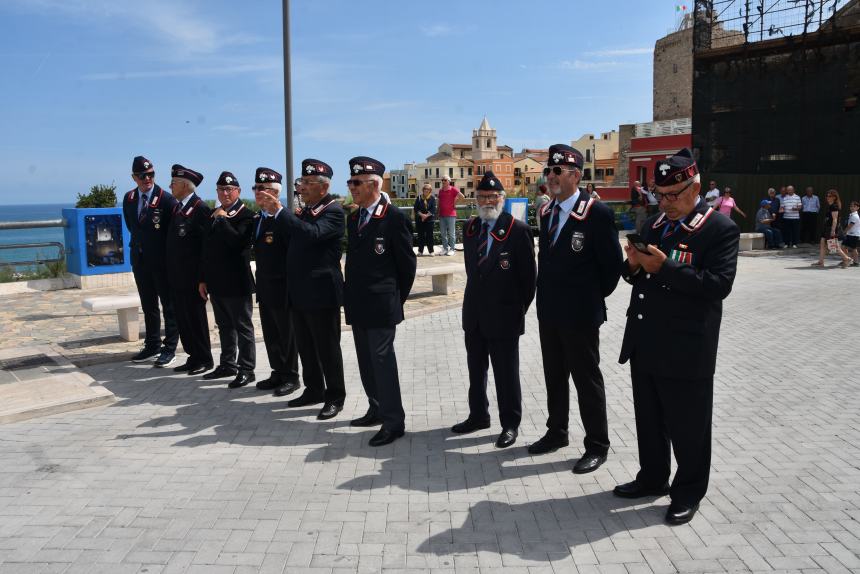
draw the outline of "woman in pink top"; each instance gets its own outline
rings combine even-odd
[[[732,196],[731,188],[727,187],[724,190],[723,195],[716,200],[714,207],[716,209],[722,214],[731,219],[732,210],[738,213],[743,217],[746,217],[745,213],[738,207]]]

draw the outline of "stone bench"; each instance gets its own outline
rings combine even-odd
[[[739,252],[765,249],[765,235],[762,233],[740,233]]]
[[[432,281],[432,290],[434,294],[449,295],[453,290],[453,278],[455,273],[466,271],[463,265],[441,265],[427,268],[421,268],[416,271],[416,277],[431,277]]]
[[[105,296],[87,298],[82,301],[82,306],[86,309],[93,312],[116,310],[119,327],[120,335],[125,341],[137,341],[139,338],[139,314],[138,310],[140,305],[138,294],[127,294],[129,295]]]

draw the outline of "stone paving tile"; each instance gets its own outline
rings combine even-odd
[[[661,522],[668,500],[630,501],[614,498],[610,488],[636,474],[637,457],[629,372],[616,363],[629,288],[623,284],[608,302],[610,322],[601,329],[612,447],[608,462],[596,473],[579,477],[569,471],[581,451],[582,427],[572,415],[571,447],[543,457],[530,457],[524,447],[543,433],[546,408],[535,314],[531,310],[521,345],[524,416],[518,445],[500,452],[492,446],[498,427],[469,436],[453,436],[447,428],[467,415],[465,355],[457,308],[410,318],[398,329],[397,346],[408,432],[405,438],[378,450],[365,444],[374,430],[350,429],[348,419],[365,411],[351,334],[342,335],[348,395],[345,411],[332,421],[316,422],[314,408],[286,409],[284,401],[247,388],[231,392],[224,386],[125,363],[94,365],[86,371],[116,394],[118,402],[112,406],[6,425],[0,438],[0,572],[450,572],[597,573],[748,572],[860,572],[860,442],[858,378],[851,375],[852,306],[860,276],[856,270],[811,270],[802,258],[742,258],[734,294],[726,301],[715,396],[713,471],[709,494],[693,523],[672,529]],[[260,373],[266,372],[265,354],[260,346]]]

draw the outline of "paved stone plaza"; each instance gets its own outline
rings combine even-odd
[[[742,257],[735,289],[726,304],[716,380],[713,473],[708,496],[693,523],[672,529],[662,522],[668,499],[629,501],[612,497],[612,487],[633,477],[638,467],[629,371],[616,363],[630,287],[623,283],[609,301],[609,322],[601,329],[612,446],[608,462],[595,473],[582,476],[569,472],[581,450],[582,430],[572,401],[571,446],[551,455],[531,457],[524,448],[543,434],[546,408],[536,321],[532,308],[521,345],[524,416],[519,443],[501,452],[492,446],[499,427],[468,436],[452,436],[447,427],[465,418],[467,377],[459,308],[411,318],[399,328],[397,347],[407,419],[407,437],[377,450],[365,445],[375,430],[350,429],[347,420],[366,411],[350,332],[342,336],[349,397],[344,412],[332,421],[316,422],[314,408],[284,409],[285,402],[248,388],[237,390],[122,362],[92,366],[85,371],[117,395],[115,405],[0,426],[0,572],[226,572],[569,572],[642,573],[746,571],[860,572],[860,378],[856,357],[860,269],[810,269],[808,258]],[[671,362],[673,341],[665,341],[666,359]]]

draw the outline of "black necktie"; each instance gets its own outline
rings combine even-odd
[[[359,213],[359,222],[358,231],[361,231],[366,224],[367,220],[368,210],[362,207]]]
[[[487,259],[488,232],[489,226],[488,222],[483,222],[479,236],[479,244],[478,249],[479,257],[478,266],[482,265]]]
[[[139,222],[143,222],[148,206],[148,196],[145,192],[142,195],[142,206],[139,211]]]
[[[559,224],[560,212],[561,210],[560,205],[556,204],[553,209],[553,214],[550,221],[549,237],[551,246],[555,245],[555,234]]]

